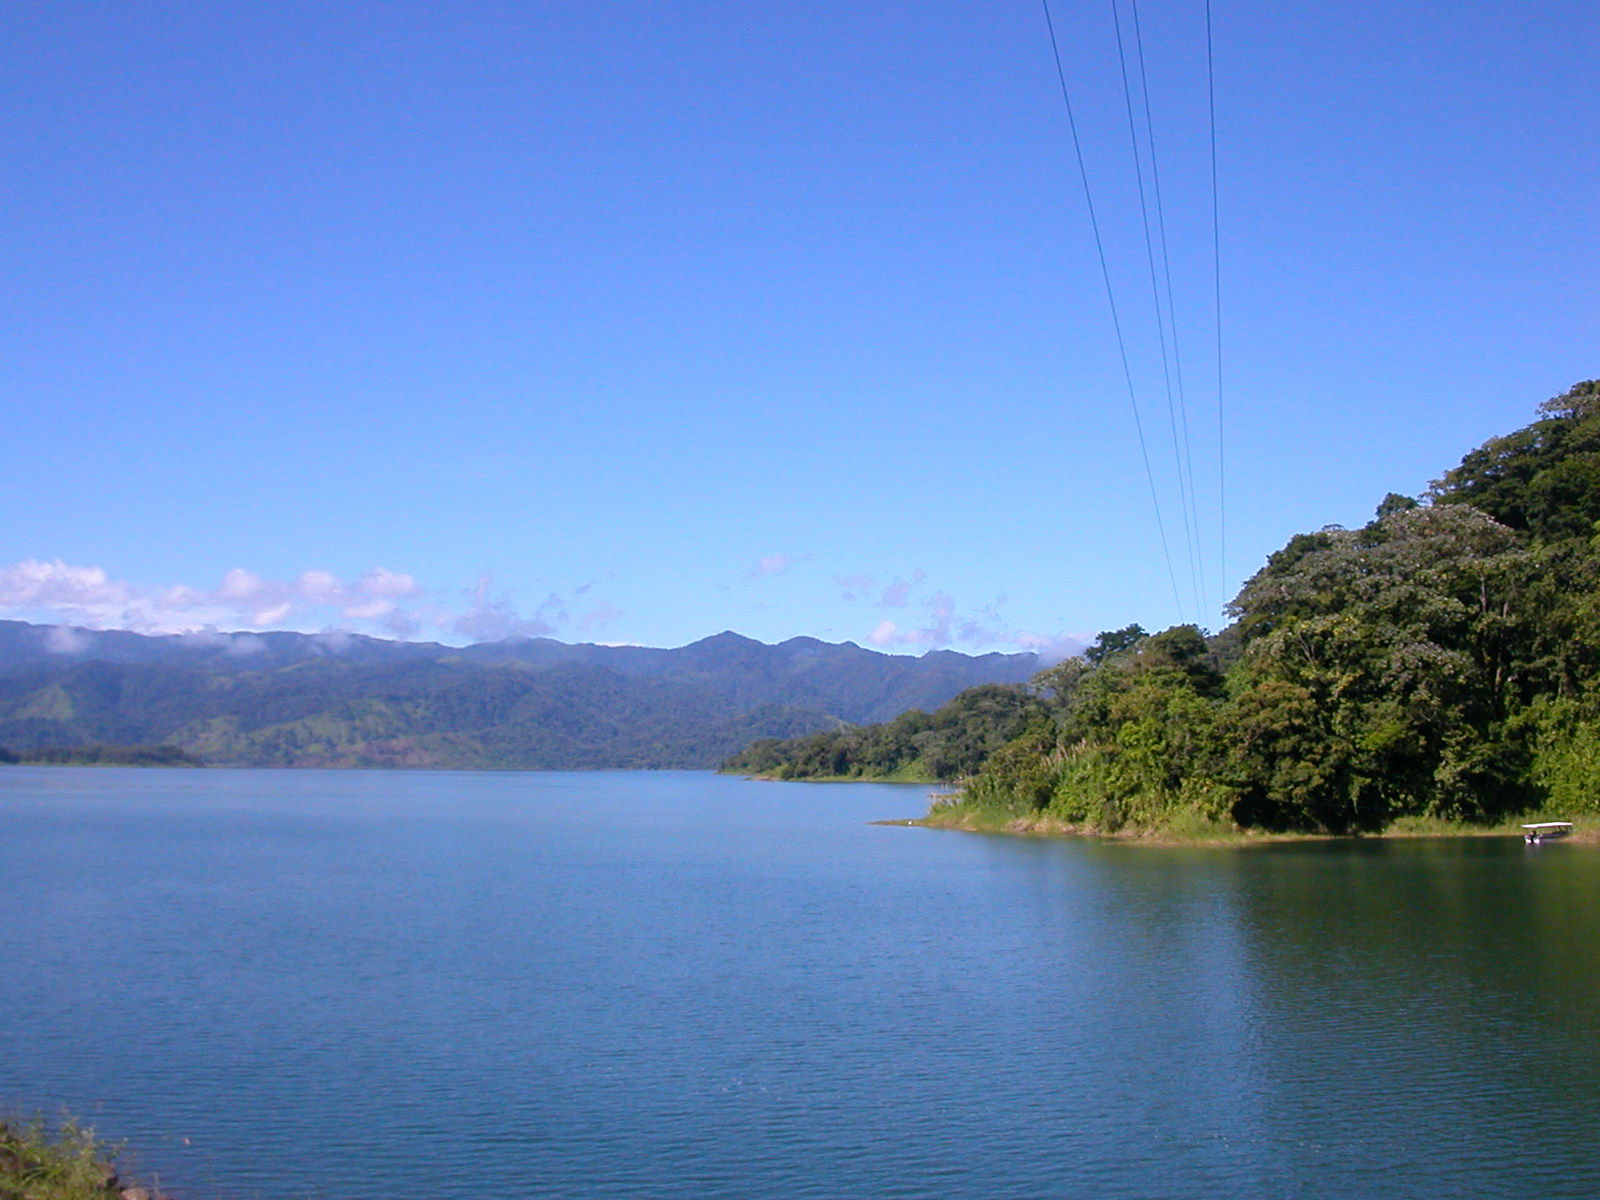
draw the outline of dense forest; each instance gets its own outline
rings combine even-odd
[[[995,751],[1047,716],[1047,706],[1022,685],[985,684],[968,689],[931,714],[914,708],[891,721],[869,726],[847,726],[790,740],[763,739],[723,763],[723,770],[779,779],[876,779],[922,781],[949,780],[971,775]]]
[[[1148,636],[1137,625],[1101,635],[1087,654],[1045,670],[1015,692],[1007,709],[988,688],[982,705],[959,698],[940,712],[977,718],[972,737],[941,727],[938,741],[984,748],[979,764],[927,756],[891,725],[751,748],[733,767],[759,753],[761,772],[782,777],[915,774],[965,780],[961,792],[934,814],[945,820],[1052,823],[1087,830],[1172,826],[1347,832],[1378,831],[1405,817],[1488,822],[1542,807],[1564,815],[1600,811],[1600,381],[1589,381],[1544,404],[1533,424],[1474,450],[1418,499],[1390,494],[1361,529],[1330,527],[1295,537],[1248,580],[1230,607],[1231,625],[1213,637],[1186,625]],[[1003,745],[992,744],[1002,708],[1023,724]]]

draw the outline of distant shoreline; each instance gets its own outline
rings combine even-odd
[[[751,774],[735,771],[720,771],[717,773],[737,777],[756,782],[810,784],[819,783],[908,784],[926,786],[939,784],[943,781],[924,776],[914,775],[861,776],[853,775],[808,776],[799,778],[788,778],[771,774]]]
[[[71,766],[166,767],[196,768],[206,766],[202,760],[171,744],[94,744],[42,747],[16,751],[0,747],[0,765]]]

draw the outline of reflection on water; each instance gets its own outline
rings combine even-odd
[[[1595,1062],[1595,860],[1589,852],[1549,854],[1508,839],[1275,847],[1240,865],[1236,877],[1237,921],[1249,934],[1252,975],[1261,1004],[1259,1067],[1274,1098],[1274,1138],[1300,1148],[1309,1167],[1346,1178],[1366,1178],[1379,1191],[1390,1173],[1422,1175],[1417,1193],[1484,1194],[1485,1178],[1506,1175],[1508,1154],[1531,1159],[1510,1170],[1522,1195],[1557,1195],[1589,1167],[1584,1134],[1600,1091]],[[1567,1155],[1524,1154],[1526,1146],[1567,1146]],[[1337,1116],[1340,1137],[1328,1136]]]
[[[1600,1193],[1591,1133],[1600,1114],[1600,854],[1582,846],[1525,847],[1518,839],[1288,844],[1244,850],[1159,848],[987,837],[868,824],[921,809],[920,788],[759,784],[692,773],[511,774],[13,769],[0,772],[0,950],[9,1019],[0,1026],[0,1104],[83,1112],[135,1145],[186,1195],[377,1197],[420,1188],[435,1196],[716,1196],[1585,1196]]]

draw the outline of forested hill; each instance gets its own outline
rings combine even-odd
[[[769,738],[758,741],[721,764],[724,771],[784,780],[861,779],[924,781],[954,780],[974,773],[993,752],[1048,715],[1045,705],[1021,684],[985,684],[970,688],[930,714],[916,707],[889,722],[865,726],[848,725],[792,739]]]
[[[1179,825],[1346,832],[1381,829],[1404,817],[1486,821],[1542,807],[1561,816],[1600,811],[1600,382],[1590,381],[1543,405],[1533,424],[1474,450],[1418,499],[1390,494],[1360,529],[1330,527],[1295,537],[1247,582],[1229,609],[1235,622],[1215,637],[1184,625],[1148,637],[1136,626],[1102,635],[1088,654],[1044,671],[1018,692],[1039,705],[1019,734],[983,758],[941,820],[1053,822],[1090,830]],[[770,772],[801,761],[814,738],[764,750]],[[847,755],[828,764],[833,775],[871,767]],[[850,735],[862,746],[883,740],[870,730]]]
[[[755,738],[792,735],[895,716],[909,708],[937,706],[974,683],[1026,680],[1040,665],[1033,654],[968,656],[944,650],[913,658],[799,637],[774,647],[728,632],[676,649],[565,644],[547,639],[521,639],[456,648],[340,634],[210,633],[161,637],[0,621],[0,744],[25,757],[38,748],[95,745],[168,744],[213,764],[569,768],[608,767],[708,767]]]

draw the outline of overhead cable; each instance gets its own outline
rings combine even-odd
[[[1168,542],[1154,473],[1149,455],[1124,335],[1118,311],[1101,232],[1054,24],[1049,0],[1042,0],[1052,51],[1098,256],[1125,379],[1143,464],[1149,488],[1162,550],[1180,619],[1184,606]]]
[[[1205,0],[1206,41],[1212,208],[1213,255],[1218,457],[1219,569],[1222,586],[1226,589],[1227,540],[1225,429],[1223,397],[1223,340],[1219,202],[1212,8],[1210,0]]]
[[[1163,198],[1138,0],[1130,0],[1135,48],[1151,172],[1160,255],[1165,287],[1167,319],[1170,325],[1173,377],[1176,387],[1177,415],[1181,434],[1182,458],[1179,469],[1181,486],[1187,495],[1187,512],[1190,516],[1195,575],[1197,610],[1205,611],[1200,595],[1206,592],[1205,542],[1200,529],[1201,519],[1194,478],[1192,441],[1187,412],[1186,393]]]

